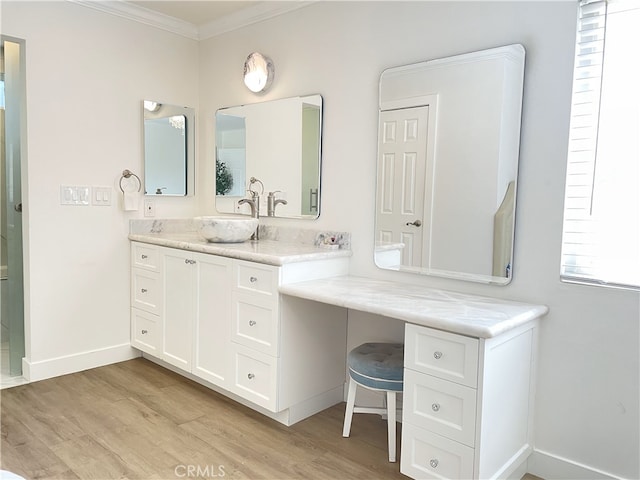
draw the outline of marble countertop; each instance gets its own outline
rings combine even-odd
[[[256,241],[248,241],[240,243],[211,243],[206,241],[196,232],[185,232],[179,233],[173,232],[161,233],[129,233],[129,240],[191,251],[204,253],[277,266],[297,262],[312,261],[351,256],[351,250],[342,248],[330,248],[291,241],[273,240],[268,239]]]
[[[422,286],[350,276],[343,276],[279,286],[280,293],[301,298],[394,318],[416,324],[479,338],[489,338],[494,337],[544,315],[548,312],[548,307],[541,305],[534,305],[428,288]]]

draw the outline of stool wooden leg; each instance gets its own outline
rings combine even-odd
[[[396,393],[393,391],[387,391],[387,409],[388,431],[389,462],[396,462]]]
[[[356,394],[357,384],[351,377],[348,389],[347,405],[346,406],[344,423],[343,430],[343,437],[349,437],[352,420]]]

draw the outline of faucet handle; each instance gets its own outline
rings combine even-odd
[[[280,190],[276,190],[276,191],[269,192],[268,195],[270,197],[275,197],[276,192],[277,193],[280,193],[281,192]]]

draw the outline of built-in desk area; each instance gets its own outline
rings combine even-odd
[[[532,450],[532,423],[537,342],[537,321],[549,310],[545,306],[525,304],[393,282],[350,276],[339,276],[297,283],[285,284],[278,287],[281,294],[393,318],[405,321],[405,356],[401,472],[412,478],[521,478],[526,472],[526,461]]]
[[[340,276],[304,282],[282,285],[279,289],[280,293],[360,311],[391,317],[415,324],[481,338],[492,338],[546,314],[548,310],[546,306],[526,304],[429,288],[423,286],[352,276]]]

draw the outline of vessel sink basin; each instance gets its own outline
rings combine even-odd
[[[248,240],[258,227],[258,219],[249,217],[235,216],[203,216],[194,218],[194,223],[197,230],[201,236],[210,242],[217,243],[239,243]]]

